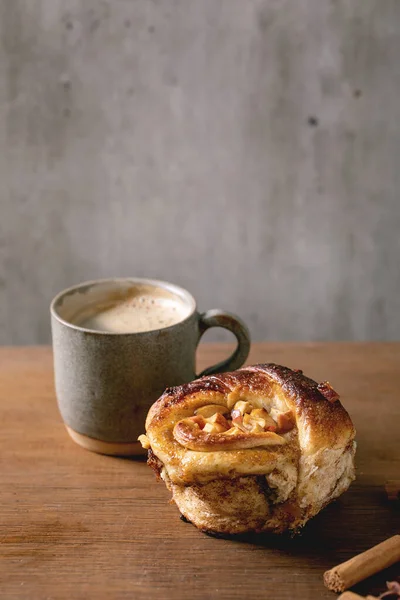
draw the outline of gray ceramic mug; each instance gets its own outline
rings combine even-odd
[[[178,286],[162,281],[132,278],[99,280],[84,283],[60,292],[51,303],[51,315],[56,393],[60,412],[68,432],[74,441],[88,449],[105,454],[128,455],[140,453],[141,447],[136,438],[144,431],[144,422],[149,408],[167,387],[182,384],[202,375],[237,369],[243,364],[249,353],[250,339],[247,327],[239,318],[227,312],[215,309],[201,314],[196,310],[196,302],[191,294]],[[146,298],[171,302],[178,311],[177,323],[149,330],[126,333],[105,331],[82,325],[76,316],[87,310],[114,300],[135,297],[138,293],[147,294]],[[197,376],[195,370],[195,354],[202,334],[211,327],[223,327],[234,333],[238,342],[236,350],[227,360],[206,369]]]

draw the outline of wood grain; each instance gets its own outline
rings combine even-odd
[[[308,524],[302,535],[294,539],[249,536],[240,540],[224,540],[208,537],[180,520],[176,508],[168,503],[169,494],[142,460],[120,459],[92,454],[73,444],[67,435],[57,410],[53,386],[51,349],[45,348],[0,348],[0,420],[1,424],[0,549],[0,594],[2,598],[38,599],[171,599],[242,598],[322,599],[334,598],[333,594],[324,588],[322,577],[324,571],[394,534],[400,530],[400,511],[386,499],[384,484],[387,479],[398,479],[400,468],[400,401],[399,394],[400,344],[254,344],[248,363],[272,361],[303,369],[305,373],[319,380],[328,379],[339,392],[355,423],[358,433],[358,479],[347,493]],[[400,574],[398,565],[355,587],[357,593],[383,592],[385,580]],[[202,368],[227,356],[230,347],[221,344],[201,346],[198,367]]]

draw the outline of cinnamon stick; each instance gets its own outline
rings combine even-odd
[[[327,588],[336,592],[343,592],[357,583],[378,572],[392,565],[400,560],[400,535],[396,535],[379,544],[324,573],[324,582]]]

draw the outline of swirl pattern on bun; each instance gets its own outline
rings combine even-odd
[[[149,451],[149,464],[164,481],[182,515],[203,531],[225,534],[265,531],[279,533],[287,530],[296,531],[327,504],[345,491],[354,478],[355,432],[351,419],[328,382],[318,384],[298,371],[274,364],[261,364],[242,368],[234,372],[203,377],[190,383],[168,389],[151,408],[146,419],[146,434],[138,438]]]

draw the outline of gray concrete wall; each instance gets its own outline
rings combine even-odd
[[[161,277],[185,285],[198,299],[200,308],[223,307],[239,313],[247,321],[255,339],[395,339],[400,337],[400,6],[399,0],[301,0],[1,0],[0,5],[0,343],[40,343],[49,341],[48,303],[56,291],[82,280],[117,275]]]

